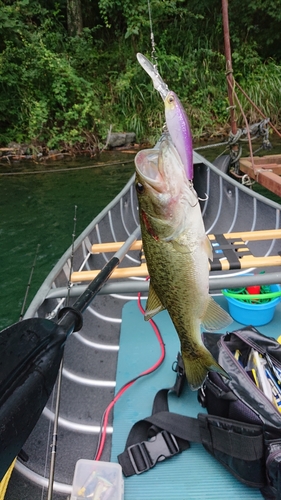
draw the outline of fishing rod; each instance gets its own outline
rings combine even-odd
[[[60,406],[61,390],[62,383],[63,363],[63,356],[61,362],[59,369],[57,384],[57,389],[55,409],[54,421],[52,441],[51,448],[51,456],[49,478],[48,490],[47,495],[47,500],[52,500],[54,480],[55,468],[57,452],[58,430],[58,423]],[[66,299],[66,306],[69,307],[70,295],[70,290],[72,285],[71,281],[71,277],[73,269],[74,251],[74,246],[76,234],[77,211],[77,207],[75,204],[74,211],[72,241],[69,275],[68,284],[68,291]]]
[[[81,329],[83,324],[83,313],[108,280],[114,270],[120,263],[132,245],[140,236],[140,228],[139,225],[122,246],[107,263],[72,306],[67,306],[60,310],[57,321],[36,317],[23,320],[3,330],[0,334],[0,350],[1,354],[0,363],[0,426],[6,431],[0,433],[0,482],[14,459],[22,448],[29,435],[35,426],[46,404],[56,381],[63,354],[65,342],[72,333]]]
[[[19,319],[21,321],[23,318],[25,307],[28,296],[30,289],[32,278],[36,263],[39,250],[40,246],[38,243],[35,256],[32,266],[30,274],[29,279],[26,290],[25,295],[22,306]]]

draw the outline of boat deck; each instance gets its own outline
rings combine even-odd
[[[124,479],[124,500],[196,500],[216,500],[220,498],[254,500],[263,498],[259,491],[248,487],[240,483],[199,444],[191,443],[190,449],[159,464],[147,472]],[[153,399],[159,389],[173,387],[175,380],[175,374],[172,368],[179,350],[179,340],[172,323],[166,311],[162,311],[154,319],[161,333],[166,349],[165,361],[155,372],[138,380],[123,394],[114,407],[113,422],[110,418],[110,427],[113,423],[113,434],[107,434],[105,450],[100,460],[117,462],[117,456],[123,452],[129,432],[134,423],[151,414]],[[149,323],[144,321],[143,316],[138,307],[137,300],[129,300],[123,307],[116,377],[115,394],[126,383],[154,364],[160,356],[160,346]],[[75,434],[65,428],[60,436],[59,454],[64,446],[64,436],[68,443],[67,450],[68,464],[65,478],[67,482],[72,480],[68,476],[70,467],[73,475],[78,448],[78,458],[94,459],[96,445],[92,435],[86,434],[77,440]],[[5,498],[9,500],[46,500],[46,489],[40,490],[31,484],[27,485],[19,474],[19,470],[15,470]],[[193,392],[186,385],[179,399],[173,393],[169,397],[170,411],[195,417],[205,411],[197,401],[197,392]],[[276,307],[274,318],[271,323],[257,328],[261,333],[276,338],[280,335],[281,313],[281,302]],[[93,400],[86,400],[81,412],[100,410],[101,402],[93,392]],[[53,500],[69,500],[69,493],[54,491]],[[220,305],[227,310],[227,301],[223,296],[219,295],[214,297]],[[220,331],[231,331],[244,326],[234,321],[228,328]],[[104,373],[112,368],[103,362],[99,367]],[[40,439],[42,429],[36,433],[36,444]],[[70,432],[72,436],[71,441],[67,436]],[[27,453],[29,446],[25,446]],[[70,391],[69,398],[73,395]]]
[[[240,498],[244,500],[254,500],[263,498],[259,491],[241,484],[199,444],[191,444],[190,449],[159,464],[149,471],[142,474],[125,478],[125,500],[182,500],[227,498],[233,500]],[[155,321],[161,332],[166,348],[166,356],[164,362],[156,372],[139,380],[131,387],[127,391],[116,404],[114,412],[114,428],[111,461],[117,461],[117,455],[123,451],[129,431],[135,422],[150,415],[155,394],[158,390],[173,386],[175,379],[175,374],[172,369],[179,349],[179,341],[168,315],[165,311],[157,315]],[[117,391],[130,379],[134,377],[155,363],[159,356],[160,350],[154,333],[149,323],[144,321],[136,302],[131,302],[124,305],[123,312],[117,372]],[[197,401],[197,393],[190,390],[187,385],[179,399],[172,393],[169,400],[170,410],[176,412],[194,417],[205,411]],[[279,303],[275,312],[274,320],[267,325],[257,328],[262,333],[277,338],[281,330],[276,326],[281,324],[281,304]],[[215,298],[223,307],[227,308],[226,298],[220,296]],[[231,331],[241,327],[240,323],[234,322],[227,329]]]

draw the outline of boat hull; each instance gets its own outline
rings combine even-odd
[[[138,290],[142,291],[144,298],[148,287],[145,277],[135,277],[132,269],[131,277],[114,279],[110,281],[83,314],[83,328],[78,332],[73,333],[66,342],[63,364],[62,391],[60,406],[58,442],[53,500],[67,499],[70,492],[75,465],[78,458],[93,459],[99,440],[100,425],[105,408],[112,400],[116,387],[116,377],[123,306],[128,303],[136,304]],[[199,196],[207,234],[220,235],[225,233],[280,229],[280,205],[265,199],[230,178],[198,154],[194,152],[194,184]],[[83,271],[101,269],[112,256],[113,252],[92,253],[92,245],[107,242],[125,241],[138,226],[138,206],[133,177],[122,191],[81,234],[74,244],[73,271]],[[26,463],[18,459],[6,496],[6,500],[42,499],[48,485],[50,456],[56,387],[37,424],[23,447],[29,458]],[[65,305],[68,292],[70,306],[85,288],[88,282],[74,283],[69,292],[68,285],[71,269],[72,248],[69,248],[42,285],[25,315],[25,319],[35,317],[56,319],[59,309]],[[210,276],[210,289],[214,292],[231,285],[235,279],[247,281],[246,273],[259,272],[251,268],[244,269],[238,268],[224,271],[211,271]],[[279,242],[274,236],[266,240],[247,242],[253,255],[262,257],[278,254]],[[120,265],[120,269],[130,267],[138,269],[142,261],[141,250],[129,250]],[[111,459],[113,420],[111,415],[102,459],[107,461]],[[269,282],[281,282],[281,277],[277,268],[268,266],[266,272]],[[133,361],[129,355],[127,373],[129,380],[131,375],[130,366]],[[134,334],[134,317],[130,316],[132,327],[132,337]],[[125,500],[134,499],[125,494]]]

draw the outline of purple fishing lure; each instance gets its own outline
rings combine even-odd
[[[184,166],[187,178],[192,181],[193,177],[193,161],[192,138],[189,122],[185,111],[178,97],[173,91],[169,91],[164,99],[165,107],[165,115],[167,127],[173,143],[178,152]]]

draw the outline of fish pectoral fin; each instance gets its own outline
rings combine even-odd
[[[171,243],[174,249],[178,252],[185,254],[190,253],[190,251],[187,245],[186,244],[182,244],[178,241],[175,239],[176,240],[171,240]]]
[[[181,253],[186,254],[192,252],[186,243],[182,243],[179,238],[175,239],[170,238],[170,240],[175,250]],[[213,261],[213,249],[211,243],[209,239],[206,234],[205,238],[203,238],[202,243],[203,248],[207,255],[209,260]]]
[[[217,304],[211,296],[209,297],[207,308],[204,315],[202,319],[202,324],[204,328],[208,331],[219,330],[227,326],[233,322],[233,320],[229,314]]]
[[[203,242],[204,248],[206,252],[209,259],[209,260],[213,261],[213,249],[211,243],[209,239],[206,234],[206,238],[204,238]]]
[[[150,320],[153,316],[165,309],[165,308],[162,304],[152,285],[150,283],[148,297],[146,305],[146,309],[145,313],[144,318],[146,321]]]

